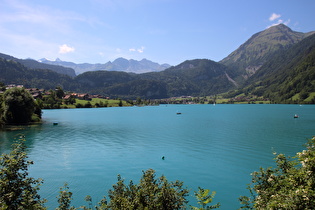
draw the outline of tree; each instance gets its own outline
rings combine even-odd
[[[35,108],[34,112],[41,120],[42,114],[43,102],[42,100],[38,98],[38,99],[35,100]]]
[[[220,207],[220,203],[214,204],[216,205],[206,206],[209,204],[213,201],[214,195],[215,197],[216,192],[214,191],[210,194],[209,195],[210,191],[209,189],[205,189],[198,187],[198,192],[195,192],[195,196],[197,200],[199,205],[202,207],[200,208],[192,206],[192,209],[195,210],[206,210],[218,208]]]
[[[26,90],[23,88],[19,88],[15,87],[5,91],[3,97],[3,117],[5,122],[11,124],[20,124],[27,123],[31,122],[35,109],[35,103],[34,99],[30,93]]]
[[[121,107],[123,106],[123,103],[121,99],[119,99],[119,102],[118,106]]]
[[[31,177],[28,177],[28,166],[34,163],[31,161],[27,161],[26,148],[24,143],[25,139],[21,139],[21,140],[13,145],[13,150],[8,154],[3,154],[0,159],[1,168],[0,169],[0,208],[3,209],[13,210],[26,209],[45,209],[44,204],[45,200],[41,200],[39,193],[38,195],[39,186],[44,182],[40,179],[35,179]]]
[[[113,186],[113,190],[109,190],[109,196],[110,200],[105,209],[161,209],[165,210],[170,209],[180,209],[184,208],[186,203],[188,202],[186,198],[188,195],[188,190],[183,187],[183,182],[177,181],[173,182],[169,182],[164,175],[157,179],[155,177],[155,172],[152,168],[144,172],[139,184],[135,185],[132,181],[126,186],[123,179],[118,174],[118,180],[117,184]],[[104,202],[102,202],[102,203],[104,207]]]
[[[0,127],[4,125],[5,123],[3,120],[3,109],[2,105],[3,101],[3,94],[0,94]]]
[[[72,95],[71,94],[69,98],[64,100],[65,104],[68,104],[66,105],[71,104],[72,105],[76,103],[76,100],[74,96]]]
[[[57,88],[56,86],[55,93],[56,91],[56,96],[58,99],[62,99],[63,98],[65,94],[63,90],[59,85]]]
[[[60,109],[60,107],[62,104],[62,100],[59,98],[58,97],[62,97],[60,96],[63,94],[62,89],[57,89],[57,91],[54,91],[56,90],[49,90],[49,94],[43,97],[43,107],[46,109]],[[58,91],[62,91],[62,94],[61,93],[59,93],[60,95],[58,96],[57,96],[57,92]]]
[[[303,90],[302,90],[299,95],[300,100],[302,100],[302,101],[309,97],[309,93],[307,91]]]
[[[273,168],[270,167],[266,169],[260,168],[260,171],[252,173],[252,182],[248,188],[251,194],[251,197],[244,196],[240,197],[240,200],[243,205],[242,209],[314,209],[315,207],[315,137],[309,140],[306,146],[307,149],[300,152],[292,159],[288,158],[282,154],[276,155],[275,160],[277,167]]]
[[[92,104],[88,101],[84,106],[84,108],[92,108]]]
[[[63,187],[60,188],[58,199],[59,206],[55,209],[58,210],[74,210],[75,208],[71,206],[70,206],[72,198],[72,192],[69,191],[69,188],[67,183],[65,183]]]
[[[6,89],[6,87],[4,83],[2,82],[0,82],[0,91],[5,91]]]

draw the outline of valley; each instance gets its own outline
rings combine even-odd
[[[53,61],[44,60],[40,62],[30,59],[17,59],[10,55],[0,54],[0,83],[23,85],[27,88],[53,89],[60,87],[67,91],[84,93],[128,100],[145,99],[159,99],[178,98],[183,96],[196,97],[218,97],[225,98],[225,102],[232,103],[242,99],[242,102],[251,102],[255,97],[259,101],[267,101],[271,103],[315,103],[315,32],[304,33],[292,31],[289,27],[280,24],[257,33],[252,36],[243,44],[220,62],[216,62],[208,59],[201,59],[187,60],[175,66],[170,66],[166,64],[161,65],[145,59],[138,61],[121,58],[105,64],[86,64],[84,69],[81,64],[76,64],[59,60]],[[80,66],[82,73],[77,75]]]

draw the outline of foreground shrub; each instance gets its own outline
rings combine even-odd
[[[26,148],[24,144],[24,140],[21,140],[13,145],[13,150],[8,154],[3,154],[0,159],[1,168],[0,169],[0,209],[16,210],[21,209],[45,209],[44,204],[45,200],[41,200],[40,196],[38,193],[39,187],[42,183],[42,179],[35,179],[28,176],[28,166],[34,163],[31,161],[27,161],[27,155],[25,151]]]
[[[270,167],[266,169],[262,168],[259,171],[252,174],[252,181],[248,188],[251,194],[251,197],[242,196],[240,200],[243,205],[242,209],[315,209],[315,137],[311,138],[306,145],[306,150],[304,150],[291,159],[283,154],[276,155],[275,160],[277,167],[273,168]]]

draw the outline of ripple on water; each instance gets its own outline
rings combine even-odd
[[[246,184],[250,182],[251,178],[249,174],[261,166],[265,167],[273,164],[273,151],[281,152],[292,155],[301,150],[306,139],[314,135],[315,121],[315,106],[300,107],[288,105],[181,105],[167,105],[169,106],[112,108],[96,109],[53,110],[44,110],[43,118],[45,122],[41,127],[29,129],[27,136],[30,158],[35,162],[30,171],[32,176],[44,178],[45,182],[41,189],[41,195],[49,200],[48,206],[52,209],[56,208],[59,188],[67,181],[74,196],[73,204],[77,207],[84,204],[84,196],[90,194],[95,202],[101,199],[117,180],[117,174],[121,174],[128,184],[130,179],[138,183],[143,171],[152,168],[156,170],[157,176],[164,174],[170,181],[180,180],[184,182],[187,187],[193,191],[199,186],[217,191],[215,200],[223,205],[220,209],[233,209],[238,208],[238,196],[246,194]],[[1,133],[1,145],[9,145],[13,133]],[[293,116],[296,112],[301,118],[294,121]],[[60,123],[56,127],[51,124],[56,121]],[[182,115],[176,115],[176,111],[180,111]],[[160,158],[165,155],[164,161]]]

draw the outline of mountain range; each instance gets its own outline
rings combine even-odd
[[[140,61],[128,60],[121,58],[105,64],[86,64],[85,70],[92,69],[97,67],[98,71],[88,71],[75,76],[62,75],[46,69],[50,66],[45,66],[44,71],[42,68],[26,66],[27,62],[0,55],[0,82],[21,84],[41,88],[61,86],[66,90],[124,98],[133,99],[138,97],[155,99],[186,95],[197,96],[205,96],[223,93],[227,96],[234,97],[240,94],[262,96],[276,103],[315,103],[315,32],[304,33],[292,31],[289,27],[281,24],[269,28],[253,35],[243,44],[220,62],[216,62],[206,59],[187,60],[180,64],[160,70],[163,66],[144,59]],[[126,72],[131,65],[133,69],[140,68],[135,66],[144,66],[147,63],[156,65],[156,72],[152,72],[140,73],[143,69],[136,74]],[[41,60],[40,64],[53,66],[46,60]],[[53,63],[66,63],[58,60]],[[74,63],[67,62],[68,66]]]
[[[159,64],[146,59],[142,59],[141,61],[134,60],[132,59],[128,60],[124,58],[118,58],[112,62],[108,62],[104,64],[94,64],[86,63],[78,64],[71,62],[63,61],[58,58],[54,61],[52,61],[48,60],[44,58],[39,60],[39,62],[47,64],[56,65],[57,65],[74,69],[77,75],[88,71],[106,70],[109,71],[121,71],[133,73],[140,73],[153,72],[162,71],[171,66],[168,64],[163,64],[161,65]]]

